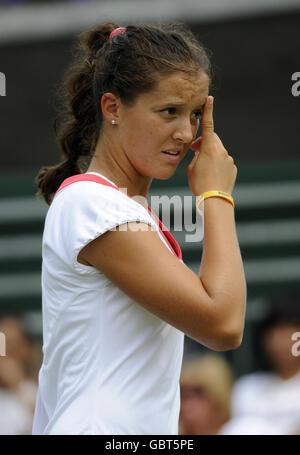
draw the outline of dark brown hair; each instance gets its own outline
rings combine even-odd
[[[177,24],[127,26],[126,33],[120,33],[108,40],[111,31],[119,26],[114,23],[103,23],[96,26],[80,35],[75,55],[75,61],[65,74],[61,89],[64,106],[63,112],[58,115],[54,123],[54,129],[64,160],[55,166],[41,168],[35,180],[38,188],[37,196],[42,195],[49,206],[53,195],[63,181],[69,177],[86,171],[101,132],[102,122],[101,99],[104,93],[110,92],[118,96],[124,105],[133,106],[140,94],[148,92],[154,89],[158,81],[158,76],[166,75],[179,71],[194,73],[200,69],[204,70],[211,81],[211,67],[207,52],[197,40],[191,31],[182,24]],[[57,122],[59,118],[63,118],[62,124],[57,129]]]

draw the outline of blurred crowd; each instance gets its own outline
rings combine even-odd
[[[41,364],[42,356],[40,344],[33,341],[25,329],[24,325],[18,318],[9,316],[0,318],[0,333],[4,334],[5,340],[5,345],[1,351],[0,364],[0,435],[27,435],[31,434],[33,416],[37,390],[38,372]]]
[[[181,377],[181,397],[180,434],[185,435],[300,435],[300,294],[290,293],[276,296],[269,300],[269,308],[256,330],[256,353],[260,353],[262,360],[263,368],[235,379],[233,370],[223,357],[216,354],[208,354],[188,360],[183,365]]]
[[[260,322],[255,334],[257,344],[255,352],[260,354],[263,368],[246,375],[235,378],[234,370],[222,353],[213,352],[184,358],[180,382],[181,388],[181,406],[179,424],[179,435],[300,435],[300,294],[277,295],[269,301],[269,310]],[[38,384],[38,374],[42,359],[41,345],[30,337],[20,319],[13,317],[1,317],[0,322],[0,333],[5,334],[5,354],[2,346],[0,360],[0,435],[12,435],[31,434],[32,423]]]

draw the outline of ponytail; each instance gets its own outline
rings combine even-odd
[[[83,172],[81,164],[86,167],[98,140],[100,124],[99,119],[99,113],[96,108],[93,86],[94,73],[95,67],[94,62],[99,51],[108,39],[110,33],[117,25],[113,23],[107,23],[82,33],[79,37],[79,44],[75,58],[75,64],[69,68],[65,74],[60,95],[63,100],[63,111],[57,115],[53,125],[56,138],[64,160],[56,166],[45,166],[41,168],[35,180],[38,190],[35,196],[43,196],[47,204],[50,205],[54,194],[64,180],[69,177]],[[64,119],[61,127],[57,128],[57,122],[61,115]]]

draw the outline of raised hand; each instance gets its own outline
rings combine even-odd
[[[189,186],[193,194],[197,196],[207,191],[214,190],[219,190],[231,194],[235,184],[237,173],[237,168],[232,157],[228,153],[219,137],[214,131],[213,108],[213,96],[208,96],[206,100],[202,121],[202,135],[191,144],[191,149],[195,151],[195,155],[187,169]]]

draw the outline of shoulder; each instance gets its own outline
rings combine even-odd
[[[44,244],[58,245],[59,250],[63,249],[69,261],[76,270],[82,272],[82,265],[78,261],[78,255],[81,254],[80,259],[86,259],[82,255],[81,250],[108,231],[116,230],[117,227],[132,222],[144,223],[151,226],[151,230],[158,231],[159,227],[146,208],[136,201],[117,189],[109,186],[90,181],[79,181],[71,184],[62,189],[55,197],[50,209],[45,228],[44,237]]]
[[[79,182],[74,182],[61,190],[56,194],[55,200],[64,200],[82,202],[88,202],[89,199],[100,201],[121,202],[129,204],[136,206],[137,202],[129,197],[123,192],[117,189],[110,186],[100,184],[96,182],[92,181],[77,181]]]
[[[261,396],[268,387],[273,380],[273,376],[271,373],[259,372],[255,372],[250,374],[245,375],[237,379],[233,387],[232,392],[232,401],[233,413],[236,414],[243,409],[256,402],[259,396]]]
[[[79,181],[71,184],[63,189],[55,196],[54,205],[62,207],[68,213],[73,217],[77,214],[81,216],[108,218],[114,217],[121,222],[133,220],[148,222],[152,224],[155,230],[157,226],[149,212],[143,205],[136,200],[130,197],[124,192],[115,188],[92,181]]]
[[[235,391],[237,392],[241,392],[247,389],[250,389],[255,388],[258,386],[263,385],[271,380],[272,376],[270,373],[262,372],[255,372],[242,376],[236,380],[234,387]]]

